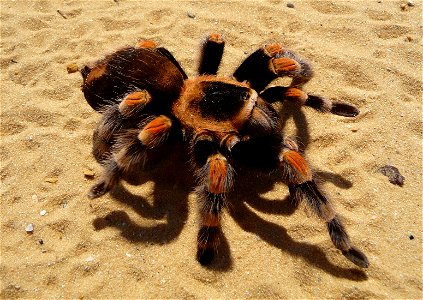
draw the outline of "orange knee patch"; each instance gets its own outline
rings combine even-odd
[[[282,52],[282,48],[280,44],[269,44],[264,47],[265,52],[270,56],[273,57],[278,53]]]
[[[284,57],[273,59],[272,59],[270,63],[270,68],[275,74],[279,75],[283,75],[287,72],[291,72],[300,69],[300,67],[299,63],[292,59]]]
[[[156,146],[162,142],[167,136],[170,130],[172,124],[171,120],[167,117],[162,115],[156,118],[150,122],[143,128],[138,137],[142,141],[144,145],[151,148]]]
[[[285,93],[285,97],[289,100],[297,102],[299,102],[302,106],[308,98],[308,95],[303,91],[299,89],[295,88],[288,88],[286,92]]]
[[[218,154],[210,158],[209,167],[209,192],[216,194],[220,194],[225,193],[227,188],[226,185],[228,169],[227,163],[225,158]]]
[[[214,33],[210,35],[209,40],[209,41],[217,43],[223,43],[223,39],[221,35],[219,34]]]
[[[155,42],[153,41],[148,40],[144,40],[139,42],[138,43],[138,47],[143,48],[155,48],[157,46]]]
[[[128,116],[137,108],[141,108],[151,101],[151,97],[149,93],[146,91],[139,91],[130,94],[123,99],[123,100],[119,105],[119,110],[123,115],[127,115]]]
[[[283,153],[283,160],[296,170],[296,172],[301,176],[304,181],[308,181],[312,179],[312,173],[307,163],[303,157],[297,152],[292,150],[288,150]]]
[[[214,214],[206,213],[208,214],[203,215],[202,218],[202,224],[200,225],[207,227],[215,227],[219,226],[220,220],[219,221],[219,216]]]

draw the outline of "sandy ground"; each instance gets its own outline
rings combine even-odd
[[[1,298],[53,298],[297,298],[374,299],[422,298],[422,1],[401,7],[402,1],[292,1],[294,8],[287,7],[287,1],[192,2],[184,1],[1,1],[1,269]],[[231,211],[225,214],[223,249],[210,268],[201,267],[195,260],[197,206],[190,177],[176,159],[145,175],[142,184],[136,186],[124,183],[122,187],[98,199],[90,200],[85,195],[102,170],[91,155],[91,136],[99,115],[88,106],[80,90],[82,79],[80,73],[67,73],[66,65],[74,63],[81,67],[122,46],[135,44],[139,39],[153,39],[173,53],[189,76],[195,76],[200,41],[211,32],[223,33],[227,43],[220,74],[229,75],[248,54],[267,42],[277,41],[309,60],[315,68],[315,78],[305,87],[308,91],[356,104],[362,113],[351,119],[285,106],[280,109],[287,120],[285,130],[296,136],[334,205],[344,220],[354,243],[368,255],[372,266],[364,270],[355,267],[332,246],[324,224],[301,209],[296,210],[290,205],[287,187],[275,179],[249,174],[238,174],[238,183],[231,199]],[[403,186],[392,185],[377,169],[386,164],[395,165],[406,179]],[[83,173],[93,169],[96,178],[86,178]],[[32,235],[24,230],[30,223],[34,226]]]

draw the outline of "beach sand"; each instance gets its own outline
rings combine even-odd
[[[293,8],[287,7],[288,1],[143,1],[106,0],[98,1],[1,1],[1,171],[1,299],[22,298],[34,299],[93,298],[279,298],[390,299],[422,299],[422,0],[400,6],[407,1],[291,1]],[[225,235],[221,251],[210,268],[202,267],[195,259],[198,214],[193,179],[177,158],[146,174],[138,186],[127,183],[101,198],[90,200],[86,195],[101,173],[101,168],[91,155],[91,136],[99,117],[86,102],[80,89],[82,78],[79,72],[67,73],[67,65],[74,63],[80,68],[123,46],[136,44],[140,39],[152,39],[172,52],[189,76],[195,76],[201,41],[212,32],[222,33],[227,43],[219,75],[230,75],[247,55],[268,42],[278,42],[305,58],[314,66],[315,76],[305,87],[306,91],[355,104],[362,111],[357,118],[346,118],[287,105],[279,108],[287,120],[285,130],[287,134],[295,135],[326,192],[343,219],[354,244],[367,254],[371,264],[368,269],[360,269],[347,260],[331,243],[324,222],[291,205],[287,187],[275,178],[238,172],[236,189],[230,198],[231,208],[224,216],[222,228]],[[403,186],[394,185],[377,169],[386,165],[394,165],[405,178]],[[32,235],[24,229],[33,223]],[[282,78],[275,85],[290,82]]]

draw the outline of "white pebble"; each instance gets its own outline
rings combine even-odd
[[[46,210],[42,210],[40,213],[41,216],[47,215],[45,214],[47,213]]]
[[[32,200],[34,201],[38,201],[38,196],[34,194],[33,196],[32,194]]]
[[[34,225],[31,223],[29,224],[25,227],[25,231],[28,233],[32,233],[34,229]]]
[[[85,259],[86,262],[89,262],[94,261],[95,258],[94,257],[90,255],[90,256]]]

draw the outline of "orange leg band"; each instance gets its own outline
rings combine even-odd
[[[307,163],[303,157],[297,152],[292,150],[288,150],[283,152],[283,160],[296,170],[299,176],[300,175],[303,180],[303,182],[312,180],[312,173]]]
[[[151,148],[156,146],[162,142],[167,136],[170,130],[172,123],[168,117],[162,115],[154,119],[143,128],[138,137],[146,146]]]
[[[282,48],[280,44],[269,44],[264,47],[265,52],[271,57],[273,57],[277,54],[281,52],[282,52]]]
[[[222,155],[218,154],[210,158],[209,167],[209,192],[216,194],[221,194],[226,192],[227,186],[226,188],[227,176],[228,168],[226,160]]]
[[[303,91],[299,89],[295,88],[288,88],[286,92],[285,93],[285,97],[289,100],[297,102],[299,102],[299,104],[303,105],[308,98],[308,95]]]
[[[143,48],[156,48],[157,45],[156,44],[154,41],[147,40],[143,40],[138,43],[138,47]]]
[[[272,59],[270,64],[270,68],[275,74],[280,75],[285,75],[285,73],[295,71],[300,69],[300,67],[299,63],[292,59],[284,57],[273,59]]]

